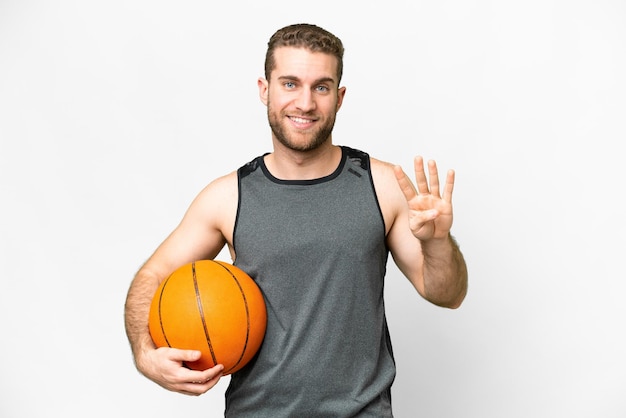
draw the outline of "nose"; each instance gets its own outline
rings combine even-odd
[[[310,89],[301,89],[295,101],[295,104],[298,110],[302,111],[304,113],[309,112],[315,109],[316,105],[313,94]]]

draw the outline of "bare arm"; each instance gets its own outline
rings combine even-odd
[[[450,308],[456,308],[460,306],[467,292],[467,287],[468,277],[466,264],[463,256],[455,239],[449,234],[446,238],[439,240],[432,239],[423,243],[422,248],[424,259],[424,290],[425,296],[428,300],[437,305]]]
[[[380,175],[385,188],[386,212],[389,214],[385,221],[389,224],[387,239],[393,258],[400,269],[409,279],[422,296],[436,305],[452,308],[460,306],[467,292],[467,268],[461,251],[450,233],[453,218],[452,203],[452,195],[455,174],[453,170],[448,171],[442,194],[440,190],[437,167],[434,161],[428,163],[429,178],[427,181],[422,158],[416,156],[414,163],[417,189],[399,166],[392,167],[396,185],[392,184],[388,174]]]
[[[237,187],[236,172],[215,181],[202,190],[192,203],[179,224],[135,275],[128,292],[125,307],[125,324],[127,334],[138,370],[150,379],[169,390],[192,395],[198,395],[205,392],[215,385],[221,376],[222,365],[203,371],[194,371],[183,367],[183,362],[197,360],[201,354],[197,351],[168,348],[156,348],[149,334],[148,323],[150,304],[158,285],[177,268],[191,261],[214,258],[226,243],[231,243],[237,200]]]

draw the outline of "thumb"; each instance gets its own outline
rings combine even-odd
[[[201,355],[202,355],[201,351],[195,350],[184,350],[176,349],[173,353],[174,356],[177,360],[187,362],[191,362],[200,359]]]

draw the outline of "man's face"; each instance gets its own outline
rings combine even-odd
[[[261,99],[268,109],[268,117],[274,139],[289,149],[299,151],[307,151],[314,150],[331,138],[331,134],[334,126],[336,114],[340,107],[345,93],[345,88],[338,88],[337,59],[330,55],[322,53],[313,53],[303,48],[283,47],[274,50],[275,66],[269,80],[259,79],[259,90]]]

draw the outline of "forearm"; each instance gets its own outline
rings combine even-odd
[[[466,263],[457,243],[450,234],[447,238],[439,239],[432,239],[422,243],[422,250],[424,257],[424,291],[426,299],[437,305],[450,308],[457,308],[462,302],[466,294],[467,290],[468,277]]]
[[[154,294],[158,286],[158,280],[148,272],[140,270],[134,279],[129,289],[125,305],[125,323],[126,331],[136,363],[141,356],[142,352],[155,348],[154,344],[150,335],[148,325],[150,305]],[[136,364],[139,369],[140,365]]]

